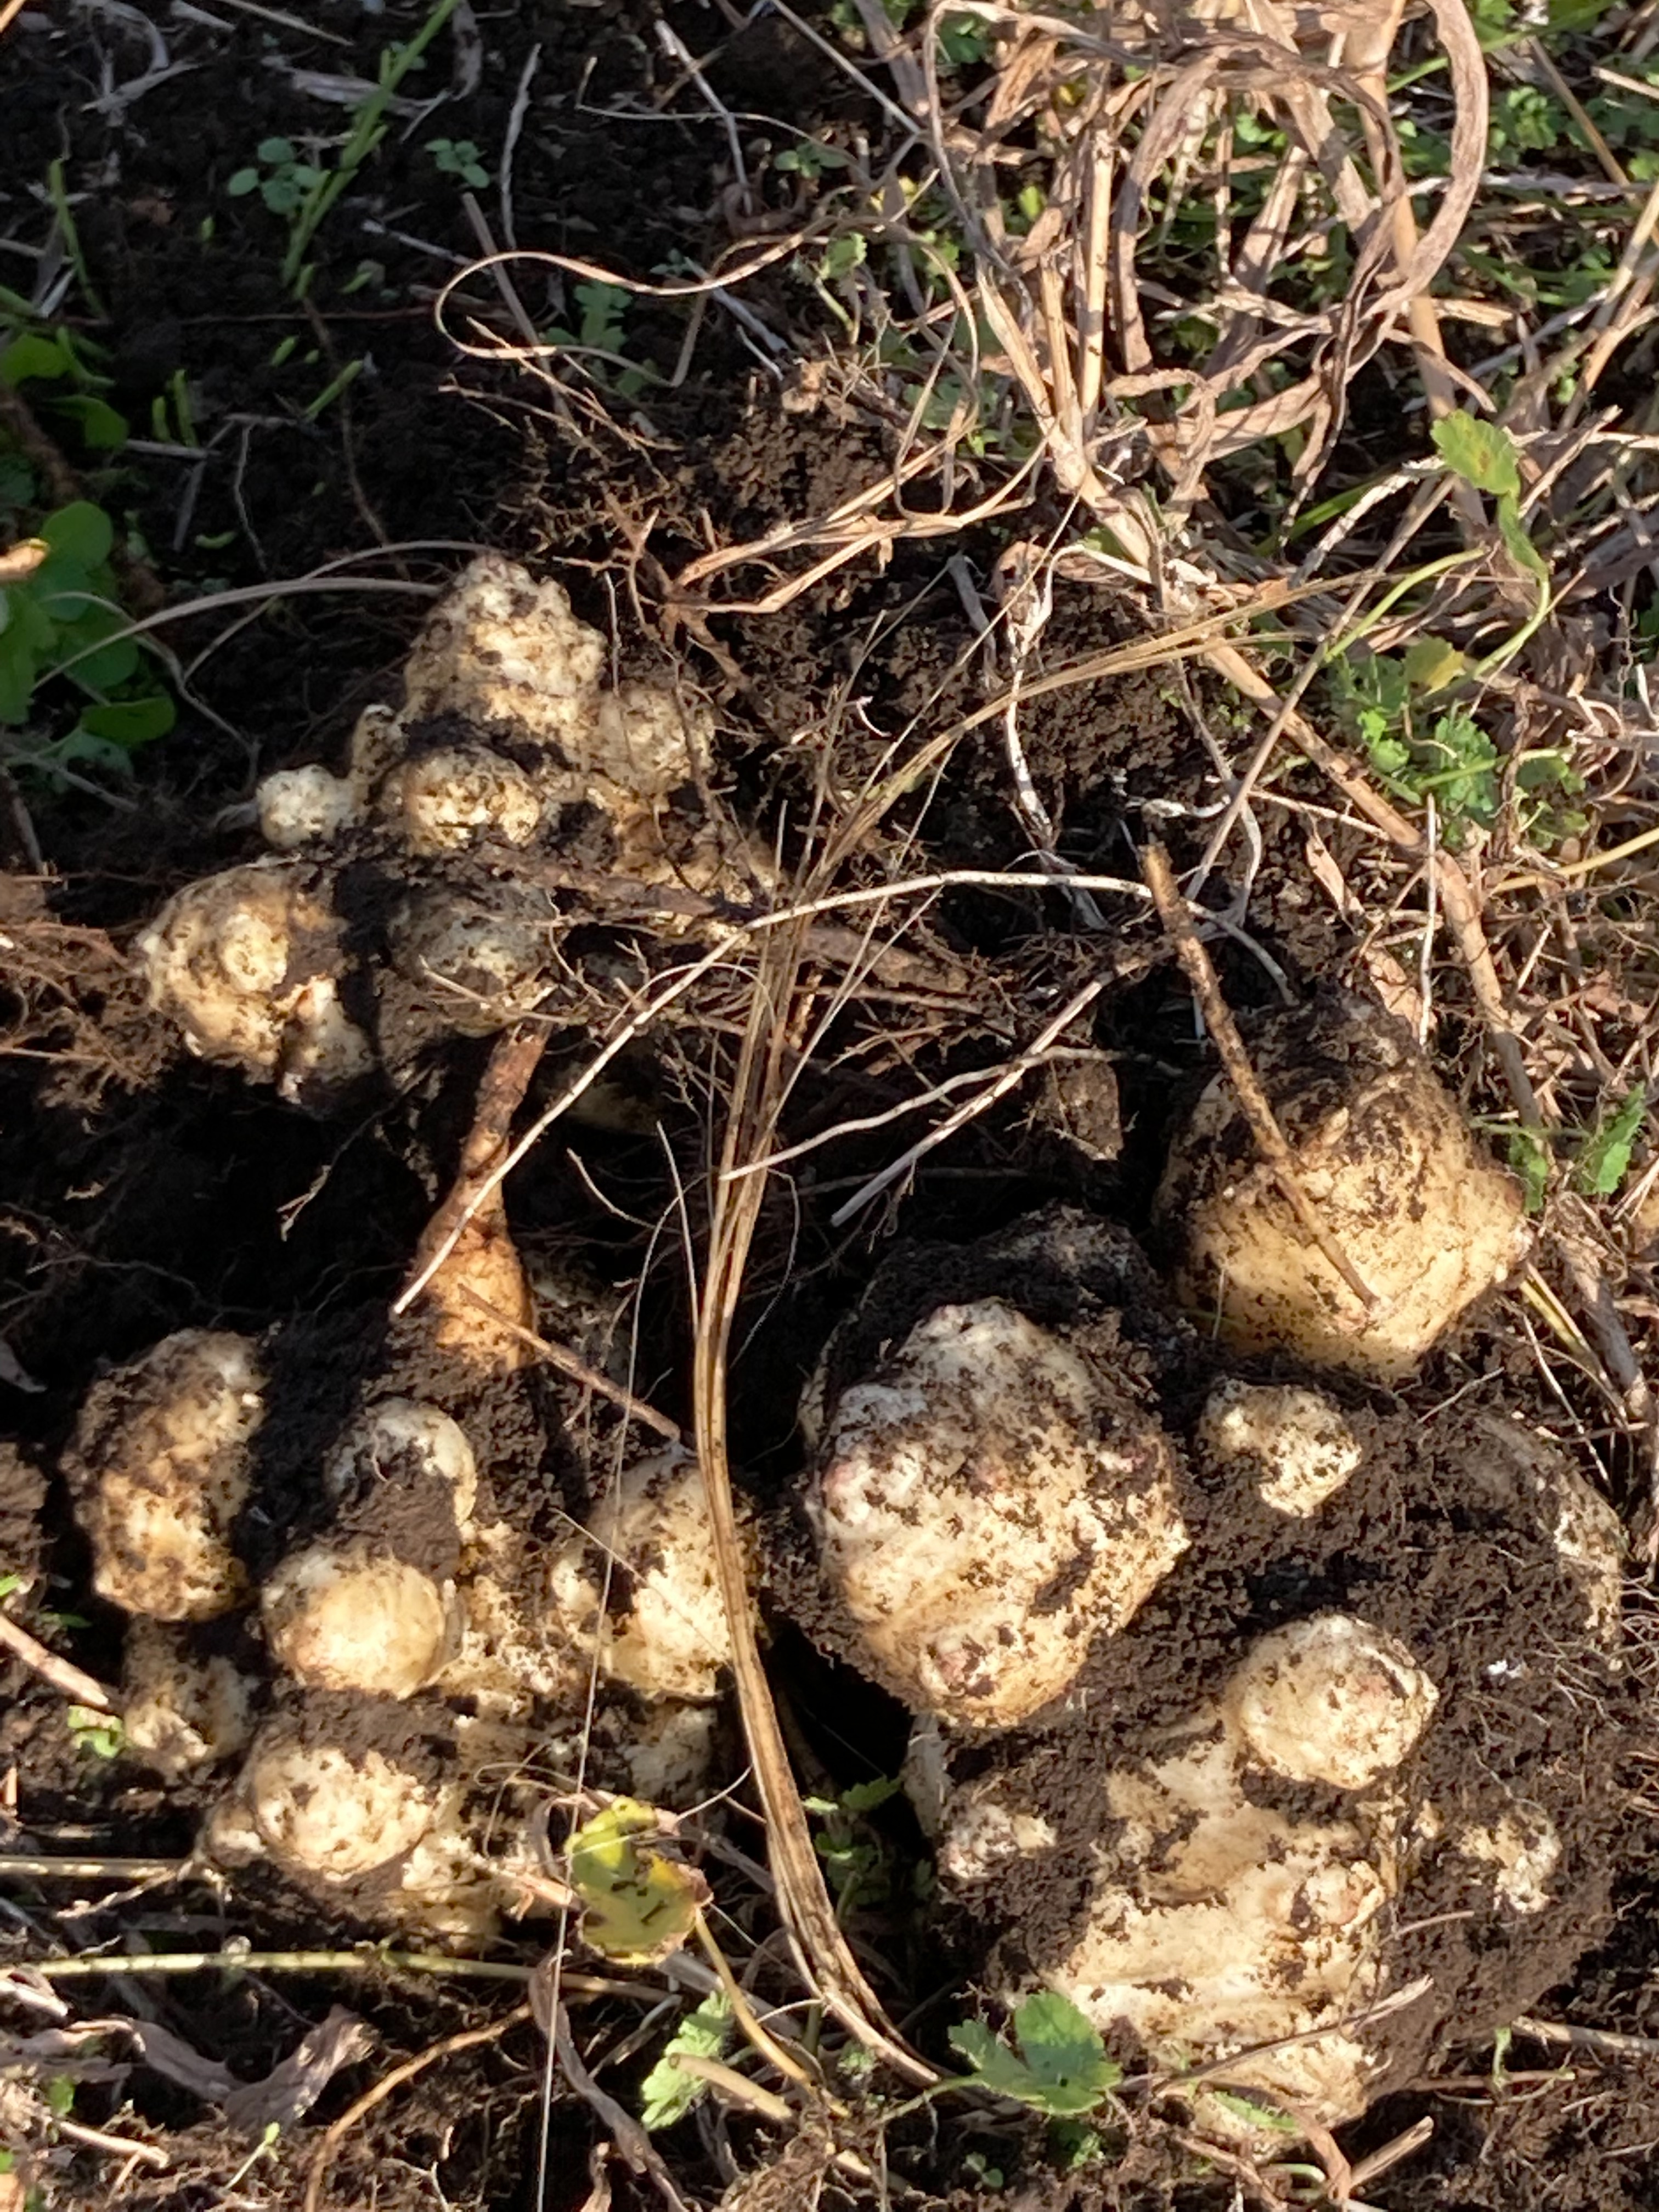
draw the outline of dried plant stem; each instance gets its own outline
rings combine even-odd
[[[1531,2015],[1519,2015],[1511,2023],[1514,2032],[1552,2045],[1582,2049],[1600,2055],[1651,2059],[1659,2056],[1659,2039],[1608,2030],[1545,2021]]]
[[[715,1551],[719,1582],[732,1639],[733,1674],[751,1763],[767,1824],[769,1856],[785,1923],[829,2010],[863,2044],[919,2086],[932,2084],[935,2072],[897,2040],[851,1952],[836,1917],[793,1778],[757,1639],[745,1554],[737,1526],[726,1444],[729,1346],[744,1271],[768,1182],[763,1176],[739,1177],[733,1171],[775,1149],[776,1121],[787,1086],[786,1066],[805,925],[800,921],[764,942],[735,1075],[714,1194],[707,1257],[697,1291],[693,1372],[696,1442]]]
[[[1489,1036],[1523,1127],[1540,1128],[1541,1119],[1520,1042],[1506,1005],[1472,886],[1457,861],[1442,848],[1432,856],[1440,899]],[[1358,765],[1324,738],[1300,713],[1286,705],[1235,647],[1218,642],[1206,654],[1209,665],[1270,716],[1282,717],[1282,726],[1293,743],[1332,781],[1354,806],[1399,849],[1420,863],[1428,860],[1423,835],[1377,791]]]
[[[675,1444],[681,1443],[681,1431],[676,1423],[562,1346],[551,1343],[509,1317],[465,1283],[459,1287],[463,1298],[523,1345],[574,1381],[617,1407],[634,1419]]]
[[[526,2002],[487,2027],[465,2031],[444,2039],[389,2071],[325,2130],[308,2169],[302,2212],[318,2212],[327,2176],[340,2144],[358,2122],[402,2085],[447,2057],[497,2040],[513,2027],[532,2019],[531,2007]]]
[[[956,1109],[948,1117],[861,1187],[831,1216],[832,1226],[841,1226],[903,1176],[923,1158],[1017,1086],[1027,1073],[1046,1058],[1061,1035],[1118,977],[1109,964],[1079,989],[1044,1027],[1029,1048],[986,1081],[984,1088]]]
[[[499,1186],[495,1171],[508,1152],[512,1119],[524,1099],[545,1048],[547,1032],[540,1026],[522,1024],[505,1031],[496,1039],[479,1087],[471,1125],[465,1141],[454,1182],[422,1235],[416,1256],[414,1285],[422,1287],[454,1248],[462,1229],[476,1214],[483,1197]],[[413,1295],[411,1288],[394,1310],[403,1311]]]
[[[1166,851],[1154,840],[1144,848],[1141,865],[1160,918],[1197,999],[1228,1077],[1258,1145],[1304,1230],[1370,1316],[1379,1302],[1318,1215],[1301,1181],[1291,1150],[1279,1127],[1264,1091],[1255,1075],[1212,967],[1177,889]]]
[[[114,1693],[71,1662],[59,1657],[5,1614],[0,1612],[0,1645],[76,1703],[104,1713],[113,1713],[117,1703]]]

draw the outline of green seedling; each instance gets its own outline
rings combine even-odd
[[[104,357],[101,349],[62,327],[41,325],[20,296],[0,289],[0,384],[15,390],[24,387],[31,407],[57,422],[70,426],[89,453],[117,452],[129,438],[129,423],[102,396],[112,381],[94,365]],[[0,439],[0,513],[8,506],[23,507],[32,503],[36,489],[32,469]]]
[[[580,317],[575,328],[554,325],[541,335],[544,343],[603,357],[604,365],[592,368],[596,380],[624,399],[635,399],[657,378],[653,368],[630,365],[623,354],[627,341],[625,319],[630,295],[621,287],[598,280],[575,284],[572,295]]]
[[[70,205],[62,157],[54,157],[48,164],[46,177],[47,194],[52,204],[63,252],[74,270],[82,297],[90,313],[100,320],[107,320],[107,311],[94,287]]]
[[[869,1824],[867,1816],[896,1795],[902,1786],[896,1779],[880,1778],[851,1786],[835,1799],[810,1798],[803,1801],[805,1809],[824,1823],[814,1843],[842,1916],[887,1900],[891,1893],[892,1855],[880,1834]]]
[[[1121,2069],[1107,2057],[1101,2035],[1073,2003],[1055,1991],[1042,1991],[1022,2002],[1013,2013],[1013,2049],[981,2024],[969,2021],[951,2028],[949,2040],[974,2069],[957,2085],[979,2088],[1025,2105],[1054,2118],[1079,2118],[1093,2112],[1108,2100],[1122,2079]]]
[[[1629,1174],[1634,1146],[1646,1119],[1648,1106],[1647,1091],[1638,1085],[1610,1115],[1599,1120],[1585,1139],[1572,1174],[1575,1188],[1586,1195],[1607,1198],[1619,1194]]]
[[[1402,655],[1341,656],[1332,663],[1332,682],[1340,715],[1363,744],[1373,770],[1393,795],[1418,805],[1434,799],[1442,836],[1449,848],[1461,848],[1471,829],[1488,827],[1498,819],[1503,803],[1506,760],[1467,707],[1455,702],[1436,709],[1433,700],[1473,672],[1464,656],[1443,641],[1431,637],[1419,640]],[[1523,833],[1535,843],[1552,844],[1583,828],[1583,817],[1560,805],[1583,788],[1564,751],[1540,749],[1521,754],[1512,764]]]
[[[1524,1212],[1530,1217],[1541,1212],[1547,1195],[1552,1164],[1548,1143],[1543,1133],[1526,1128],[1511,1130],[1506,1147],[1507,1163],[1522,1183]]]
[[[480,149],[472,141],[437,138],[426,143],[426,148],[440,173],[455,178],[475,191],[485,189],[489,182],[489,172],[483,165]]]
[[[1533,614],[1476,672],[1487,676],[1510,660],[1543,622],[1551,604],[1548,569],[1527,533],[1518,509],[1522,486],[1517,451],[1508,430],[1483,418],[1460,411],[1443,417],[1432,425],[1431,438],[1445,467],[1475,489],[1494,497],[1497,532],[1514,563],[1534,582],[1538,597]]]
[[[246,197],[257,192],[270,213],[292,217],[311,192],[325,183],[327,173],[313,162],[301,160],[290,139],[280,136],[265,138],[257,147],[256,163],[237,170],[228,181],[225,191],[232,198]]]
[[[670,2127],[686,2117],[707,2092],[707,2081],[675,2063],[681,2056],[720,2059],[731,2040],[733,2021],[731,2002],[723,1990],[715,1990],[684,2016],[641,2087],[641,2118],[647,2130],[653,2132]]]
[[[118,1717],[73,1704],[67,1708],[65,1717],[70,1734],[77,1750],[107,1761],[118,1756],[125,1742],[125,1730]]]
[[[306,259],[318,231],[340,198],[350,189],[387,134],[390,105],[408,74],[421,67],[426,51],[454,10],[458,0],[438,0],[413,36],[407,43],[386,46],[380,53],[376,87],[353,113],[351,127],[331,168],[313,161],[300,161],[289,140],[273,138],[261,143],[258,166],[237,171],[227,188],[238,197],[258,191],[268,208],[289,221],[289,237],[281,270],[283,281],[298,298],[307,294],[313,272]]]
[[[113,527],[105,511],[88,501],[75,501],[45,517],[35,537],[13,552],[39,554],[34,564],[0,586],[0,725],[21,726],[33,719],[40,688],[58,676],[65,678],[88,698],[73,732],[55,749],[65,760],[77,753],[119,757],[165,734],[173,726],[174,702],[147,672],[136,641],[121,634],[128,625],[118,603],[119,585],[108,562],[113,546]]]
[[[848,165],[848,156],[838,149],[809,139],[781,152],[775,157],[773,166],[778,173],[798,175],[809,181],[815,180],[828,173],[844,168]]]

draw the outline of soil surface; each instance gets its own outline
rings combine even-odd
[[[756,849],[795,850],[827,762],[846,789],[994,689],[944,554],[925,540],[800,589],[781,611],[669,622],[664,585],[710,545],[751,540],[868,489],[890,468],[881,426],[839,410],[720,306],[631,300],[603,346],[606,380],[543,380],[504,356],[522,342],[487,274],[438,299],[483,246],[429,141],[471,142],[487,233],[652,279],[793,220],[793,186],[738,193],[719,102],[738,116],[749,160],[859,106],[819,50],[780,18],[675,0],[660,11],[702,64],[708,101],[641,0],[467,9],[436,40],[358,185],[320,226],[297,306],[281,275],[285,224],[257,192],[230,191],[264,141],[333,144],[349,125],[328,78],[373,82],[387,43],[418,28],[418,12],[320,0],[295,15],[28,9],[0,36],[0,281],[23,292],[61,164],[86,282],[58,319],[133,428],[123,449],[95,452],[40,394],[36,426],[174,610],[352,560],[351,579],[169,621],[181,709],[175,731],[135,756],[128,776],[19,767],[0,799],[0,1571],[30,1584],[15,1617],[96,1679],[118,1679],[122,1624],[91,1593],[59,1461],[87,1393],[112,1368],[182,1328],[259,1340],[285,1418],[260,1437],[259,1512],[239,1533],[256,1574],[319,1514],[313,1469],[373,1380],[380,1390],[435,1387],[386,1306],[456,1170],[487,1046],[410,1048],[393,1086],[307,1115],[186,1055],[149,1012],[128,949],[181,884],[255,855],[247,804],[260,775],[296,762],[336,763],[358,711],[397,696],[397,669],[431,598],[472,549],[492,546],[558,576],[625,675],[671,672],[710,702],[719,800]],[[1389,2212],[1638,2212],[1659,2198],[1659,1893],[1648,1849],[1654,1631],[1638,1596],[1623,1677],[1525,1668],[1551,1642],[1554,1586],[1515,1528],[1469,1501],[1465,1477],[1498,1407],[1555,1432],[1563,1410],[1544,1394],[1522,1331],[1501,1308],[1478,1321],[1401,1394],[1349,1390],[1368,1468],[1314,1547],[1288,1547],[1263,1516],[1224,1559],[1199,1548],[1139,1620],[1100,1696],[1185,1711],[1243,1622],[1348,1599],[1360,1559],[1376,1615],[1486,1703],[1470,1725],[1491,1769],[1553,1760],[1573,1878],[1585,1902],[1571,1942],[1522,1959],[1490,1928],[1419,1934],[1411,1965],[1456,1983],[1463,2005],[1403,2061],[1389,2094],[1343,2144],[1356,2160],[1428,2116],[1435,2131],[1370,2189]],[[661,2201],[603,2148],[607,2130],[562,2086],[544,2118],[547,2045],[520,1992],[377,1960],[308,1971],[111,1975],[3,2006],[0,2135],[43,2160],[42,2206],[299,2207],[323,2129],[403,2062],[454,2046],[393,2086],[343,2133],[323,2201],[549,2209]],[[842,1133],[776,1182],[764,1209],[734,1339],[732,1451],[763,1510],[786,1500],[801,1469],[796,1408],[838,1321],[863,1297],[895,1237],[922,1254],[928,1297],[973,1275],[973,1243],[1047,1206],[1082,1206],[1143,1237],[1174,1114],[1212,1068],[1190,1000],[1141,902],[1103,895],[1103,933],[1063,893],[957,887],[933,903],[847,1012],[790,1103],[789,1145],[865,1120],[932,1081],[1005,1062],[1087,976],[1109,971],[1086,1037],[1091,1057],[1027,1084],[933,1153],[848,1228],[835,1209],[921,1126],[913,1118]],[[590,1365],[684,1425],[690,1332],[675,1225],[683,1194],[695,1234],[710,1115],[730,1077],[736,998],[698,1002],[702,1027],[653,1036],[507,1187],[512,1227],[539,1297],[539,1326]],[[1155,833],[1181,865],[1202,851],[1218,787],[1206,737],[1237,736],[1226,705],[1159,672],[1030,702],[1021,723],[1034,782],[1076,867],[1132,877]],[[261,1873],[0,1875],[0,1939],[12,1960],[97,1952],[343,1949],[371,1931]],[[0,1685],[0,1848],[15,1857],[187,1860],[211,1793],[100,1750],[95,1731],[38,1674],[9,1662]],[[1003,2108],[895,2124],[892,2201],[962,2211],[1222,2206],[1233,2185],[1167,2130],[1134,2129],[1074,2176]],[[884,2000],[923,2049],[946,2059],[992,1925],[912,1909],[921,1838],[900,1801],[859,1829],[884,1875],[852,1916]],[[1219,939],[1221,979],[1243,1014],[1360,975],[1359,948],[1326,904],[1304,859],[1306,822],[1273,805],[1249,908],[1255,946]],[[578,1381],[539,1371],[495,1403],[472,1403],[497,1500],[533,1530],[580,1508],[616,1416]],[[137,2021],[181,2038],[246,2083],[347,2004],[374,2047],[262,2149],[125,2032],[36,2045],[66,2021]],[[804,1784],[830,1797],[898,1770],[906,1717],[781,1620],[769,1656]],[[893,818],[915,871],[1009,869],[1029,854],[994,725]],[[687,2198],[754,2207],[872,2201],[734,2108],[659,2139]],[[1101,1352],[1189,1427],[1212,1372],[1209,1352],[1137,1277],[1098,1327]],[[601,2087],[633,2110],[659,2036],[624,1998],[581,1997],[577,2038]],[[787,351],[821,364],[834,330],[808,284],[778,263],[744,294]],[[1119,642],[1124,619],[1108,591],[1063,581],[1042,643],[1046,667]],[[1437,998],[1440,1059],[1476,1109],[1493,1094],[1455,980]],[[580,278],[530,260],[514,268],[523,311],[538,330],[582,319]],[[66,2081],[80,2134],[43,2139],[9,2104],[14,2073]],[[582,1063],[580,1030],[550,1046],[526,1115]],[[135,2166],[88,2136],[143,2132],[155,2155]],[[572,956],[602,961],[627,937],[593,921]],[[953,544],[983,579],[1008,534]],[[1541,2041],[1516,2014],[1618,2040]],[[708,1872],[757,1847],[736,1814]],[[504,1941],[497,1963],[529,1966],[548,1931]],[[746,1876],[730,1901],[763,1935],[766,1906]],[[440,1771],[445,1724],[407,1716]],[[752,562],[738,573],[757,599],[786,572]],[[1037,1318],[1075,1291],[1027,1280]],[[1340,866],[1358,859],[1340,823],[1321,824]]]

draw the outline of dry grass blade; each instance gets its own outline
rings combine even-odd
[[[1255,1139],[1301,1225],[1361,1305],[1367,1318],[1375,1313],[1379,1302],[1320,1218],[1297,1171],[1293,1153],[1280,1130],[1249,1060],[1212,968],[1176,884],[1167,854],[1157,842],[1149,842],[1142,854],[1143,870],[1162,922],[1194,990],[1226,1073]]]
[[[392,2069],[355,2101],[325,2131],[312,2158],[307,2178],[302,2212],[319,2212],[327,2177],[343,2142],[360,2121],[398,2088],[443,2059],[500,2039],[511,2029],[533,2018],[532,2007],[526,2002],[488,2026],[459,2033],[433,2045]]]
[[[726,1444],[728,1353],[744,1273],[767,1188],[767,1177],[738,1171],[776,1151],[776,1119],[786,1085],[786,1059],[805,923],[799,921],[763,942],[731,1097],[714,1196],[707,1255],[698,1292],[693,1367],[695,1434],[732,1642],[733,1674],[751,1764],[767,1825],[769,1860],[785,1923],[830,2010],[860,2042],[912,2081],[927,2085],[937,2077],[892,2033],[840,1929],[790,1765],[757,1641],[744,1552],[736,1521]]]

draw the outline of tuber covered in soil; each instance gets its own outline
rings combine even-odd
[[[633,680],[608,687],[606,640],[575,617],[562,588],[489,554],[474,560],[432,614],[407,660],[402,707],[372,706],[359,718],[343,775],[312,763],[265,778],[253,811],[274,858],[228,870],[179,891],[139,940],[137,955],[153,1003],[177,1022],[191,1050],[315,1107],[381,1062],[401,1064],[416,1047],[447,1034],[489,1034],[536,1007],[580,1020],[590,1008],[582,982],[557,951],[570,926],[551,890],[569,875],[698,893],[739,890],[744,880],[705,800],[712,730],[706,712],[668,689]],[[673,928],[672,902],[659,926]]]
[[[1243,1352],[1281,1346],[1310,1364],[1346,1368],[1390,1381],[1406,1375],[1471,1305],[1519,1267],[1529,1245],[1519,1185],[1476,1146],[1461,1112],[1402,1025],[1359,1000],[1333,999],[1273,1018],[1249,1041],[1255,1066],[1312,1208],[1376,1301],[1370,1315],[1303,1227],[1224,1076],[1213,1079],[1176,1134],[1156,1202],[1156,1215],[1175,1255],[1177,1294],[1193,1314],[1212,1317],[1227,1341]]]
[[[191,1330],[174,1334],[93,1388],[82,1409],[64,1465],[78,1516],[91,1542],[97,1592],[130,1613],[166,1621],[205,1620],[232,1611],[248,1595],[247,1577],[232,1545],[232,1528],[252,1489],[252,1441],[264,1416],[264,1379],[255,1347],[246,1339],[228,1333]]]
[[[1472,1408],[1430,1427],[1301,1385],[1229,1376],[1162,1304],[1121,1240],[1060,1208],[973,1246],[899,1248],[834,1340],[806,1411],[815,1444],[794,1553],[780,1568],[786,1601],[823,1644],[898,1695],[915,1716],[904,1782],[933,1847],[945,1893],[974,1930],[998,1929],[989,1979],[1011,2002],[1036,1986],[1064,1992],[1120,2051],[1179,2073],[1194,2065],[1306,2123],[1334,2124],[1418,2069],[1440,2038],[1469,2039],[1532,2002],[1603,1923],[1620,1681],[1617,1521],[1558,1453],[1498,1413]],[[1208,2123],[1238,2128],[1222,2100]]]

